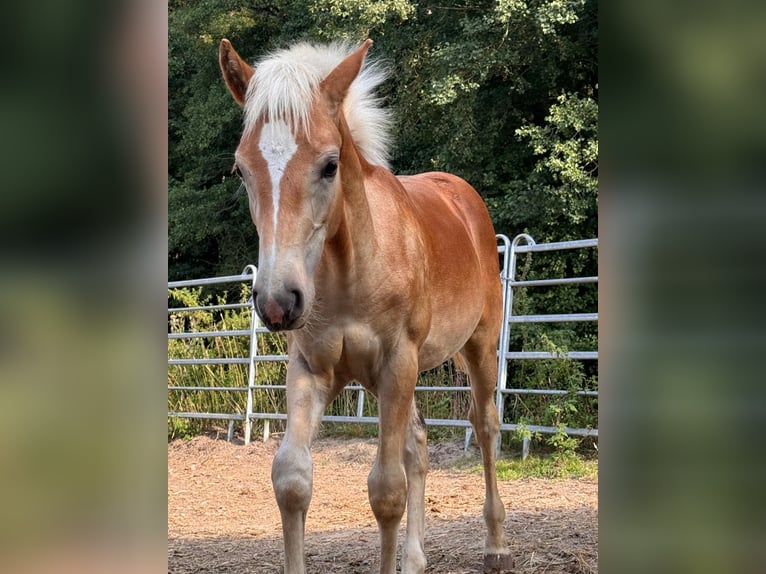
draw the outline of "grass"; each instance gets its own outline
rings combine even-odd
[[[597,478],[598,472],[598,459],[585,457],[574,453],[565,453],[563,454],[541,455],[530,455],[526,460],[506,458],[498,459],[496,474],[499,480],[515,480],[527,478],[566,479]],[[474,472],[482,472],[481,465],[474,467]]]

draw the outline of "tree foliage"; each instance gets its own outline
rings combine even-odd
[[[370,56],[386,64],[391,75],[380,91],[396,120],[392,166],[397,174],[441,169],[462,176],[478,189],[488,203],[497,230],[510,236],[527,231],[540,242],[597,236],[597,6],[594,0],[464,0],[451,3],[396,0],[170,0],[169,7],[169,272],[171,279],[238,272],[257,257],[257,237],[249,215],[245,191],[230,172],[241,127],[241,112],[226,91],[217,64],[218,41],[227,36],[247,60],[299,40],[324,41],[341,38],[355,43],[371,36],[376,42]]]

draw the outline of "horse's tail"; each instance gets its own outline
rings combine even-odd
[[[455,369],[465,374],[468,374],[467,365],[460,353],[456,353],[452,358]]]

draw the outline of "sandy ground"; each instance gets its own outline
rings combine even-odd
[[[168,446],[168,574],[213,573],[278,573],[282,571],[281,522],[270,482],[270,465],[280,439],[244,445],[202,436],[188,441],[172,441]],[[314,492],[307,519],[306,549],[308,574],[367,574],[378,570],[378,539],[375,521],[368,503],[366,481],[376,450],[376,440],[319,439],[314,446]],[[507,512],[505,527],[518,574],[566,573],[589,574],[597,572],[597,480],[559,480],[529,479],[500,482],[499,487]],[[465,454],[458,442],[429,445],[430,470],[426,490],[426,551],[429,573],[457,574],[481,572],[484,527],[481,515],[484,493],[482,475],[468,468],[466,462],[479,463],[478,450]]]

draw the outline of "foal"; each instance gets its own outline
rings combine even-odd
[[[384,77],[376,68],[363,65],[371,39],[352,52],[342,47],[299,44],[266,57],[252,69],[224,38],[220,43],[219,60],[224,80],[235,101],[244,108],[244,131],[235,154],[235,166],[247,189],[252,217],[260,236],[258,272],[253,295],[258,316],[271,331],[288,331],[287,431],[273,462],[272,481],[282,519],[286,574],[304,574],[304,525],[312,493],[311,443],[326,408],[349,381],[356,380],[379,399],[379,450],[368,479],[369,500],[381,534],[380,573],[393,574],[396,570],[397,534],[405,508],[409,512],[400,570],[409,574],[424,573],[425,478],[428,465],[425,424],[414,403],[417,374],[459,354],[468,370],[473,395],[469,415],[482,451],[486,494],[483,513],[487,528],[484,555],[485,572],[498,572],[513,566],[503,531],[505,511],[496,486],[494,451],[499,425],[494,400],[497,366],[496,348],[502,317],[502,298],[494,230],[486,208],[476,191],[461,179],[443,172],[396,177],[386,168],[388,116],[372,94]]]

